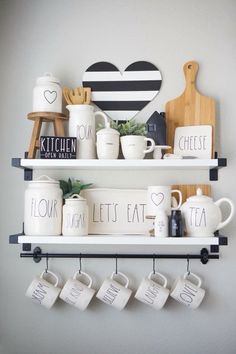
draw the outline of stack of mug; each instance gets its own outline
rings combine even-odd
[[[182,194],[180,190],[172,190],[170,186],[149,186],[147,194],[147,218],[155,219],[155,229],[154,234],[158,237],[169,237],[167,236],[176,237],[183,237],[183,226],[181,212],[179,209],[182,203]],[[177,193],[179,197],[179,201],[178,204],[176,198],[171,195]]]
[[[36,303],[49,309],[53,306],[59,297],[68,304],[73,306],[82,311],[86,309],[94,296],[96,291],[92,287],[92,279],[90,275],[80,270],[75,272],[73,276],[67,280],[62,290],[58,285],[59,280],[56,274],[46,269],[41,275],[33,280],[26,292],[26,296]],[[162,274],[158,272],[152,271],[149,275],[142,280],[136,292],[135,297],[137,300],[151,307],[157,311],[163,308],[169,296],[191,309],[195,309],[199,307],[205,295],[205,291],[201,286],[202,281],[199,276],[191,272],[187,272],[182,276],[177,278],[170,291],[167,287],[167,278]],[[124,273],[118,272],[113,272],[110,277],[105,279],[97,293],[96,297],[105,304],[115,308],[120,311],[124,309],[131,297],[132,291],[129,287],[129,279]]]

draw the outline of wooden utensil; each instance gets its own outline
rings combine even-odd
[[[198,62],[190,61],[185,64],[183,68],[185,76],[186,82],[186,86],[184,92],[178,97],[171,101],[167,102],[165,109],[166,113],[167,131],[167,144],[173,146],[174,144],[174,140],[175,128],[180,126],[199,125],[212,125],[212,157],[214,157],[215,145],[215,103],[214,99],[206,96],[201,95],[197,90],[195,85],[198,68]]]
[[[69,93],[70,89],[66,87],[64,87],[63,90],[63,94],[66,101],[68,105],[69,105],[73,104],[70,98]]]
[[[72,88],[69,92],[69,96],[73,104],[83,104],[84,102],[84,92],[83,88],[78,88],[80,87],[73,89]]]

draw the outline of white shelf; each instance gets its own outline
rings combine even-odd
[[[18,244],[28,243],[33,244],[50,244],[81,245],[144,245],[142,246],[148,245],[157,246],[161,245],[168,246],[202,246],[219,245],[219,237],[192,237],[170,238],[159,238],[146,236],[134,235],[130,236],[130,235],[124,236],[126,235],[108,235],[104,236],[98,235],[91,236],[74,237],[64,236],[18,236]]]
[[[34,169],[115,169],[148,169],[146,168],[155,169],[199,169],[206,170],[212,168],[218,167],[218,159],[177,159],[169,160],[165,159],[155,160],[156,159],[130,160],[121,159],[113,160],[99,160],[95,159],[85,160],[74,159],[68,160],[48,159],[20,159],[20,166],[24,168]]]

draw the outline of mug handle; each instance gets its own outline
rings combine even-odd
[[[110,127],[110,123],[107,116],[104,112],[100,111],[96,111],[94,114],[95,118],[97,117],[95,116],[99,116],[103,117],[105,124],[106,129],[108,127]]]
[[[177,190],[171,190],[171,194],[174,193],[180,194],[179,195],[179,203],[177,207],[175,208],[170,208],[173,210],[177,210],[181,207],[182,203],[182,195],[181,191],[176,189]]]
[[[147,153],[154,151],[155,147],[155,142],[154,140],[150,138],[144,137],[144,140],[148,142],[148,141],[151,142],[151,146],[142,152],[146,154]]]
[[[191,277],[192,276],[197,279],[198,282],[197,287],[199,287],[200,289],[202,282],[201,278],[194,273],[190,272],[192,273],[186,272],[183,277],[185,280],[191,273]]]
[[[167,286],[167,278],[162,274],[158,272],[155,272],[155,274],[152,270],[148,276],[148,279],[152,280],[152,276],[155,275],[156,275],[163,279],[164,280],[164,284],[162,285],[165,289]]]
[[[86,277],[89,281],[89,284],[86,286],[89,288],[91,288],[92,284],[92,278],[86,273],[82,271],[76,271],[73,276],[73,279],[76,280],[77,280],[77,277],[82,275]]]
[[[56,274],[51,271],[47,270],[47,271],[45,270],[41,273],[40,278],[43,279],[44,279],[44,274],[47,274],[48,273],[54,277],[56,281],[54,285],[53,283],[54,287],[57,287],[59,282],[59,280]]]
[[[126,288],[127,288],[129,284],[129,280],[127,276],[123,273],[119,272],[115,273],[117,272],[113,272],[110,278],[113,280],[114,278],[114,276],[119,275],[124,278],[126,282],[125,287]]]
[[[219,199],[219,200],[215,202],[215,205],[219,206],[220,208],[220,206],[223,202],[227,202],[230,206],[231,210],[230,209],[230,214],[226,220],[222,222],[219,223],[216,229],[217,230],[219,230],[225,226],[232,220],[235,210],[234,205],[230,199],[226,198],[223,198]]]

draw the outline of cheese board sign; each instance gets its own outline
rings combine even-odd
[[[43,159],[76,159],[76,145],[77,139],[74,137],[68,137],[46,136],[41,136],[40,139],[40,158]]]
[[[147,200],[147,190],[108,189],[99,189],[88,189],[81,191],[81,194],[87,201],[89,209],[89,234],[125,234],[129,235],[134,234],[147,235],[149,230],[152,228],[152,221],[145,218],[146,214]]]
[[[212,126],[208,125],[196,125],[190,126],[179,127],[175,129],[174,146],[174,154],[185,156],[189,156],[204,159],[211,159],[212,153]]]

